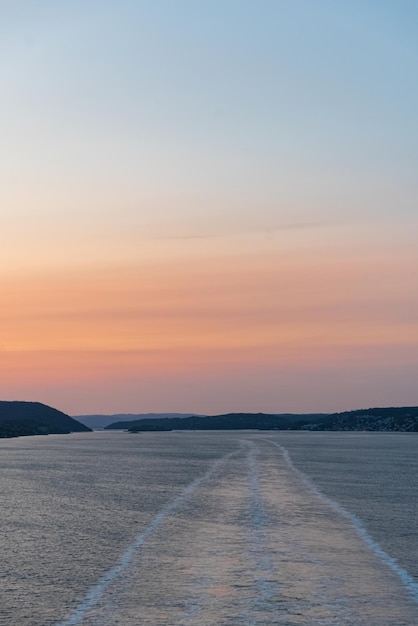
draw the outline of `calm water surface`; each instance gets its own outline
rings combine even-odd
[[[136,435],[114,432],[0,440],[0,491],[1,507],[0,626],[129,626],[294,625],[413,626],[418,624],[418,555],[417,524],[418,437],[413,434],[231,432],[227,433],[145,433]]]

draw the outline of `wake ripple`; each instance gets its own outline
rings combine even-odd
[[[172,512],[178,508],[203,484],[210,479],[220,466],[232,457],[239,453],[240,449],[226,455],[214,462],[210,469],[204,474],[192,482],[175,498],[169,503],[155,516],[151,522],[142,532],[138,534],[133,542],[129,545],[116,564],[101,577],[96,584],[91,587],[84,599],[67,619],[58,623],[57,626],[76,626],[81,623],[88,611],[96,605],[106,590],[116,578],[128,568],[136,554],[148,539],[163,523]]]
[[[397,575],[403,585],[411,595],[414,601],[418,604],[418,585],[410,574],[398,564],[397,560],[388,554],[372,537],[368,532],[361,520],[354,514],[350,512],[337,502],[332,499],[321,492],[304,473],[295,466],[288,451],[282,445],[270,440],[264,439],[281,450],[284,459],[288,467],[296,474],[312,493],[343,517],[350,521],[357,534],[379,559]]]
[[[248,477],[250,501],[251,549],[252,554],[255,559],[253,575],[254,575],[256,588],[258,592],[258,596],[255,600],[254,610],[273,610],[272,602],[277,590],[276,578],[270,558],[269,559],[264,529],[267,524],[267,520],[265,511],[261,496],[259,464],[257,458],[258,450],[252,442],[247,442],[250,446],[247,459],[248,461]]]

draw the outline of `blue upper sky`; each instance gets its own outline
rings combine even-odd
[[[6,175],[22,177],[30,187],[34,176],[50,178],[60,192],[67,186],[86,194],[91,185],[104,184],[113,198],[129,191],[131,199],[121,199],[125,207],[145,190],[153,196],[163,183],[171,193],[215,194],[221,204],[256,197],[263,206],[261,221],[273,226],[291,211],[297,219],[320,219],[320,215],[366,212],[382,217],[395,211],[408,215],[415,207],[414,191],[418,148],[417,134],[418,84],[416,80],[418,6],[415,2],[310,0],[212,1],[144,1],[120,2],[3,2],[1,25],[2,143]]]

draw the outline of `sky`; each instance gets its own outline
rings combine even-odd
[[[328,412],[370,406],[418,405],[418,122],[418,7],[415,0],[118,0],[71,0],[2,0],[0,14],[0,399],[41,401],[70,414],[164,412]]]

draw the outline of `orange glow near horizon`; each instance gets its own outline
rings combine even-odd
[[[413,319],[399,319],[399,310],[405,310],[405,302],[399,301],[402,277],[413,270],[391,260],[377,259],[365,269],[364,253],[353,260],[344,253],[336,254],[334,261],[309,254],[276,253],[253,256],[233,255],[207,260],[200,258],[191,263],[187,259],[153,264],[50,273],[46,276],[29,275],[2,282],[3,307],[0,313],[1,375],[10,388],[34,388],[38,385],[86,387],[90,385],[127,384],[147,380],[156,394],[163,379],[175,381],[205,377],[208,383],[232,368],[235,376],[254,368],[253,385],[261,385],[267,369],[278,371],[340,366],[354,357],[374,361],[371,355],[409,353],[418,345],[418,331]],[[269,389],[265,402],[270,406],[274,400],[274,390]],[[386,283],[379,280],[382,272],[387,276]]]

